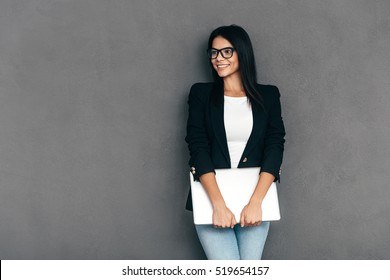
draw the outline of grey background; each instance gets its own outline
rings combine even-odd
[[[273,223],[264,253],[264,259],[390,259],[390,169],[390,102],[389,98],[390,46],[390,2],[386,0],[302,0],[244,1],[220,0],[214,1],[36,0],[0,0],[0,259],[200,259],[205,258],[193,228],[191,213],[184,210],[185,199],[189,188],[186,145],[184,141],[188,91],[192,83],[211,79],[204,51],[209,33],[217,26],[234,23],[244,26],[252,38],[259,72],[259,82],[278,86],[282,94],[282,108],[287,132],[285,157],[279,193],[283,219]]]

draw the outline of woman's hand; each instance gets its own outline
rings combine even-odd
[[[214,207],[213,214],[213,223],[214,227],[219,228],[233,228],[237,223],[237,222],[234,215],[229,208],[228,208],[224,205],[220,205],[222,206]]]
[[[243,209],[241,213],[240,220],[241,227],[248,226],[257,226],[261,224],[262,220],[262,215],[261,202],[256,202],[250,201]]]
[[[257,185],[253,194],[249,202],[243,209],[240,216],[240,223],[242,227],[247,226],[259,226],[262,222],[262,210],[261,208],[262,202],[272,183],[275,179],[275,176],[270,173],[266,172],[261,172],[259,178]]]
[[[213,209],[213,223],[214,227],[219,228],[232,228],[238,223],[235,218],[234,214],[227,208],[224,200],[221,194],[217,184],[214,172],[210,172],[202,175],[199,178],[211,201]]]

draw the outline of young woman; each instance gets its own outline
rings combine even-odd
[[[250,38],[244,29],[236,25],[218,27],[210,34],[207,51],[214,79],[214,83],[197,83],[192,86],[189,96],[189,112],[186,141],[190,152],[190,169],[195,180],[199,180],[206,191],[213,206],[213,225],[196,225],[198,236],[208,259],[261,259],[262,253],[268,232],[270,223],[262,221],[261,203],[272,182],[279,180],[284,147],[285,130],[281,115],[280,95],[277,87],[269,85],[261,85],[256,82],[256,69],[254,55]],[[246,167],[261,167],[257,185],[247,205],[242,209],[240,220],[236,220],[232,212],[228,209],[220,192],[215,177],[215,169],[228,168],[244,168]],[[190,196],[187,202],[187,209],[192,209]]]

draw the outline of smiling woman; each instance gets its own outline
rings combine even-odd
[[[263,222],[261,206],[264,198],[272,183],[279,179],[284,147],[285,130],[281,115],[280,96],[278,89],[274,86],[257,84],[255,61],[251,41],[245,30],[238,26],[233,25],[216,28],[210,35],[207,52],[214,79],[214,83],[198,83],[192,86],[189,97],[189,115],[187,123],[187,134],[186,139],[190,153],[189,165],[194,180],[200,181],[208,196],[213,207],[212,225],[196,225],[197,233],[208,259],[261,259],[263,249],[268,233],[270,222]],[[256,187],[246,206],[242,209],[240,219],[236,220],[231,210],[227,207],[219,189],[215,174],[215,169],[230,168],[245,168],[247,167],[261,167]],[[187,201],[187,209],[192,211],[191,196]]]

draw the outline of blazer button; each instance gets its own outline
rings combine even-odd
[[[247,159],[246,156],[243,160],[244,163],[247,162]]]
[[[279,171],[279,175],[281,175],[281,168]]]

